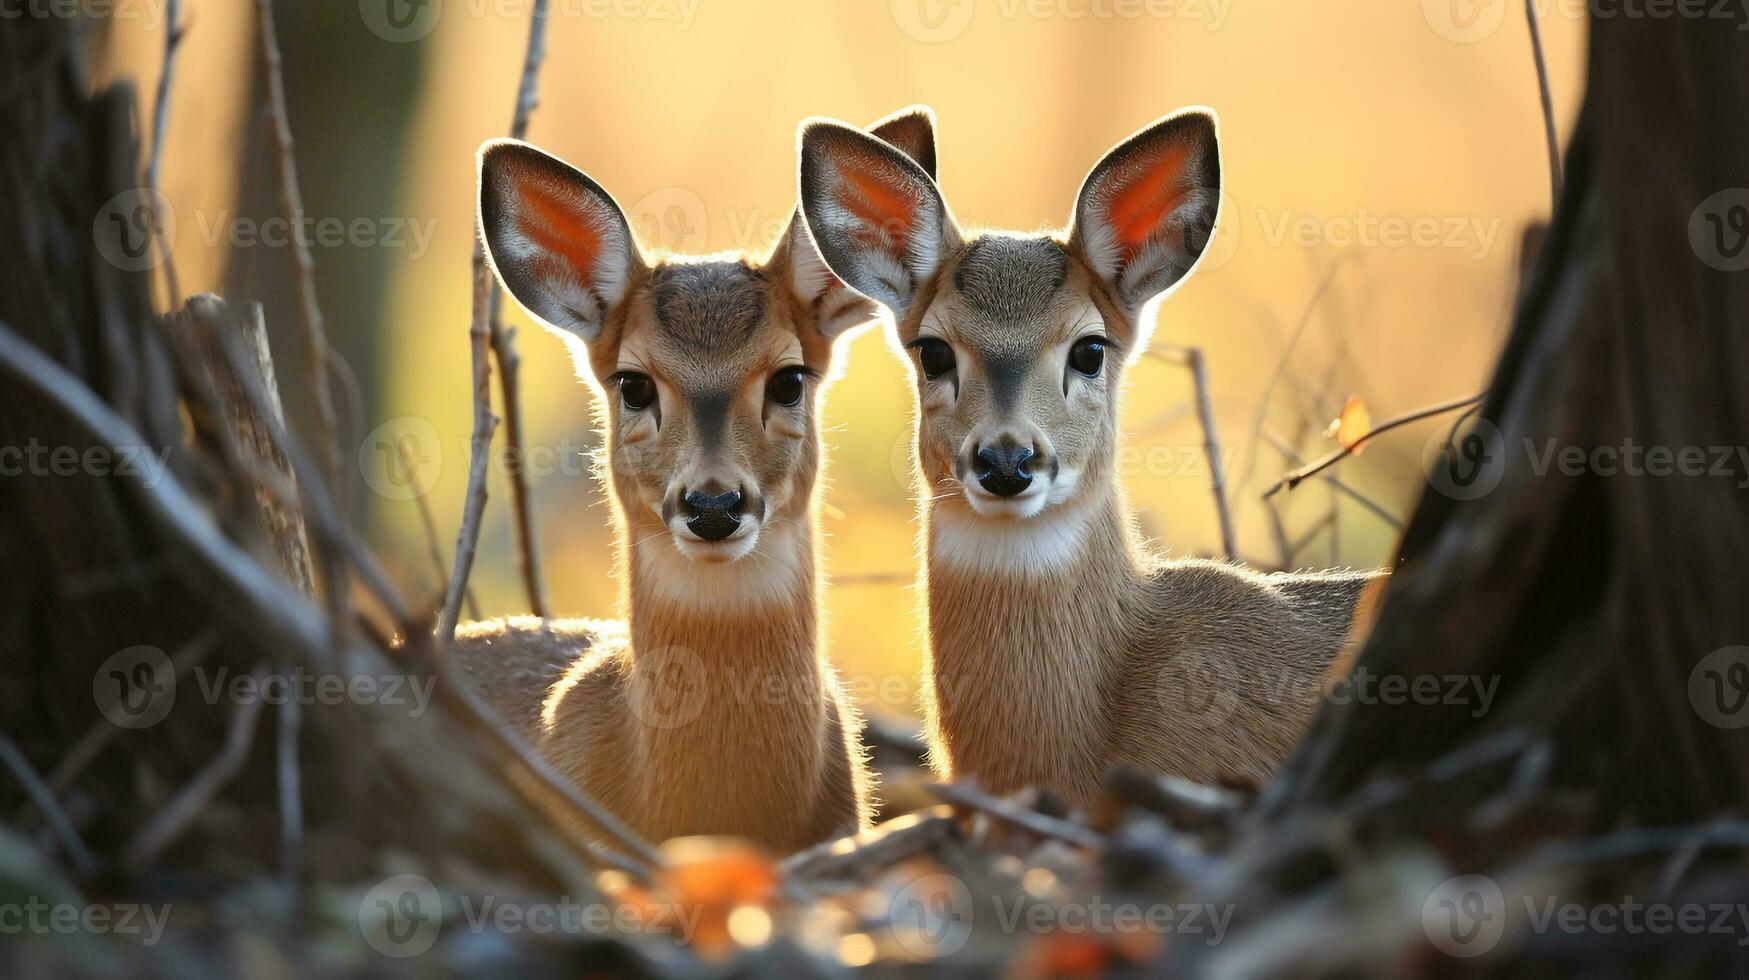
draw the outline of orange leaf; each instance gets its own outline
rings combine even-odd
[[[763,942],[748,925],[762,916],[770,922],[764,910],[777,897],[779,885],[776,866],[764,852],[744,841],[723,837],[690,837],[671,840],[661,847],[666,864],[658,876],[658,884],[666,899],[696,918],[691,947],[707,959],[720,960],[727,957],[742,940]]]
[[[1363,398],[1358,393],[1348,397],[1339,417],[1332,420],[1323,433],[1327,436],[1335,437],[1342,448],[1351,450],[1356,456],[1365,448],[1361,440],[1373,430],[1370,412]]]

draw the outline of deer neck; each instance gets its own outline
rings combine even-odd
[[[712,564],[692,561],[679,554],[666,532],[635,531],[628,559],[628,629],[632,640],[626,689],[640,762],[661,778],[649,780],[652,812],[673,817],[664,832],[700,832],[697,827],[765,826],[770,816],[738,812],[739,800],[788,798],[782,783],[806,785],[823,761],[824,679],[819,657],[813,527],[805,520],[776,522],[764,529],[757,550],[732,563]]]
[[[1114,484],[1083,487],[1081,497],[1028,520],[979,518],[955,495],[932,503],[927,523],[933,730],[937,764],[956,775],[974,774],[985,787],[1001,792],[1037,784],[1076,799],[1090,797],[1110,744],[1105,725],[1107,694],[1123,663],[1138,581],[1127,510]]]

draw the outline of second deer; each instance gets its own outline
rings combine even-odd
[[[830,120],[803,124],[799,183],[806,222],[828,266],[851,286],[890,308],[917,381],[917,457],[928,492],[924,506],[930,659],[932,762],[951,776],[971,775],[998,793],[1033,785],[1084,805],[1095,797],[1106,769],[1120,763],[1209,782],[1253,782],[1272,773],[1298,738],[1318,703],[1323,674],[1341,648],[1356,600],[1374,573],[1259,574],[1225,562],[1163,559],[1143,547],[1116,471],[1118,396],[1125,367],[1147,343],[1155,301],[1189,274],[1211,237],[1221,192],[1217,129],[1212,113],[1190,110],[1159,120],[1112,148],[1083,180],[1066,234],[962,233],[931,176],[881,141]]]

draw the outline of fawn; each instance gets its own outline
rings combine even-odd
[[[568,345],[580,376],[602,391],[596,421],[607,442],[600,464],[614,507],[626,621],[509,619],[466,624],[457,631],[456,658],[484,698],[553,765],[649,840],[693,834],[738,835],[782,853],[863,827],[869,822],[871,781],[860,738],[861,720],[820,651],[813,496],[820,460],[816,397],[837,335],[874,317],[875,308],[828,273],[794,214],[784,235],[763,263],[737,257],[643,259],[623,212],[610,195],[584,173],[526,143],[497,139],[479,151],[479,231],[492,269],[512,297]],[[917,108],[885,119],[875,130],[933,168],[933,128],[929,112]]]
[[[1339,651],[1358,594],[1375,573],[1259,574],[1225,562],[1161,559],[1144,548],[1116,472],[1117,396],[1125,363],[1145,346],[1156,300],[1188,274],[1212,235],[1220,192],[1216,121],[1207,111],[1188,110],[1160,120],[1115,146],[1089,173],[1079,190],[1067,235],[962,234],[931,176],[881,142],[831,120],[807,121],[801,129],[799,182],[805,221],[827,265],[848,285],[889,308],[917,382],[917,461],[929,492],[922,506],[930,663],[927,698],[933,765],[949,776],[971,775],[997,793],[1034,785],[1082,806],[1094,798],[1105,770],[1120,763],[1208,782],[1252,782],[1271,774],[1307,724],[1319,697],[1323,672]]]

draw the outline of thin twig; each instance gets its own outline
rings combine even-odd
[[[5,734],[0,734],[0,758],[47,819],[50,827],[61,842],[80,874],[89,876],[95,869],[95,862],[91,853],[67,816],[57,803],[54,794],[37,773],[21,750]]]
[[[1561,193],[1562,178],[1560,153],[1552,103],[1551,87],[1541,37],[1539,20],[1536,8],[1536,0],[1524,0],[1530,38],[1538,79],[1551,181],[1551,195],[1554,206],[1558,206]]]
[[[491,274],[482,256],[476,251],[474,265],[473,303],[470,331],[473,387],[473,430],[468,485],[450,579],[438,625],[438,635],[446,646],[453,640],[463,596],[467,586],[477,548],[481,522],[487,498],[487,474],[493,434],[499,422],[490,405],[491,363],[489,352],[488,303],[492,286]]]
[[[1401,530],[1404,525],[1402,519],[1371,498],[1351,486],[1332,473],[1326,473],[1321,476],[1332,488],[1344,494],[1396,530]],[[1293,466],[1303,465],[1304,459],[1278,435],[1266,429],[1264,433],[1264,440],[1275,449]]]
[[[134,839],[125,850],[124,865],[131,870],[137,870],[147,865],[178,837],[240,769],[247,758],[259,716],[266,703],[266,698],[257,696],[238,705],[229,720],[224,743],[218,755],[197,773],[183,789]],[[260,665],[252,674],[257,687],[267,675],[266,665]]]
[[[184,33],[181,17],[181,0],[168,0],[166,11],[166,37],[162,69],[157,88],[154,114],[152,147],[145,175],[145,185],[162,196],[160,170],[168,124],[170,100],[176,64],[176,55]],[[155,215],[153,225],[163,257],[163,266],[170,310],[180,308],[182,304],[180,289],[169,244],[160,217]]]
[[[520,357],[515,348],[515,330],[501,322],[502,295],[496,282],[491,283],[488,318],[493,356],[497,363],[507,443],[505,469],[511,491],[510,498],[520,567],[532,613],[543,619],[550,615],[542,568],[540,541],[536,528],[525,458],[519,387]],[[538,79],[545,56],[545,37],[549,0],[536,0],[531,20],[525,58],[509,133],[515,139],[525,138],[531,113],[538,103]],[[480,242],[475,243],[476,262],[483,261]],[[478,619],[477,609],[470,613]]]
[[[1225,556],[1229,559],[1237,559],[1238,553],[1235,528],[1227,494],[1224,468],[1216,428],[1206,369],[1206,360],[1200,347],[1184,346],[1168,348],[1178,353],[1192,377],[1196,399],[1197,412],[1204,435],[1204,447],[1211,474],[1211,488],[1214,496]]]
[[[1104,851],[1107,842],[1101,835],[1079,824],[1044,814],[1005,799],[993,796],[973,786],[963,783],[931,784],[926,789],[946,802],[981,812],[1034,833],[1061,840],[1094,851]]]
[[[1261,495],[1266,499],[1284,488],[1291,490],[1304,480],[1341,461],[1374,437],[1404,425],[1471,405],[1485,397],[1485,392],[1460,399],[1442,403],[1392,418],[1380,424],[1351,443],[1308,465],[1286,474]]]
[[[450,579],[450,574],[442,554],[436,520],[426,496],[426,489],[421,485],[417,463],[409,446],[410,439],[397,440],[396,448],[405,468],[412,497],[419,513],[425,534],[429,558],[433,565],[438,582],[445,587]],[[464,595],[471,619],[480,619],[480,613],[470,585]]]
[[[1247,457],[1238,486],[1246,486],[1254,472],[1257,454],[1257,446],[1274,390],[1286,372],[1292,357],[1322,297],[1333,282],[1336,274],[1348,257],[1346,252],[1336,258],[1326,270],[1323,277],[1306,304],[1286,346],[1279,357],[1274,371],[1260,398],[1255,414],[1247,447]]]
[[[336,417],[328,376],[328,341],[315,287],[313,258],[302,236],[295,236],[290,250],[297,290],[299,311],[308,364],[310,393],[317,410],[317,447],[331,493],[338,493],[341,465],[336,435]],[[296,224],[304,212],[293,150],[293,138],[285,102],[281,57],[274,28],[272,0],[256,0],[267,103],[277,150],[281,210],[286,220]],[[337,583],[328,582],[330,590],[338,587]]]
[[[538,83],[540,70],[545,58],[545,33],[548,16],[549,0],[536,0],[531,19],[528,42],[511,127],[511,136],[516,139],[525,138],[532,112],[538,104]]]

